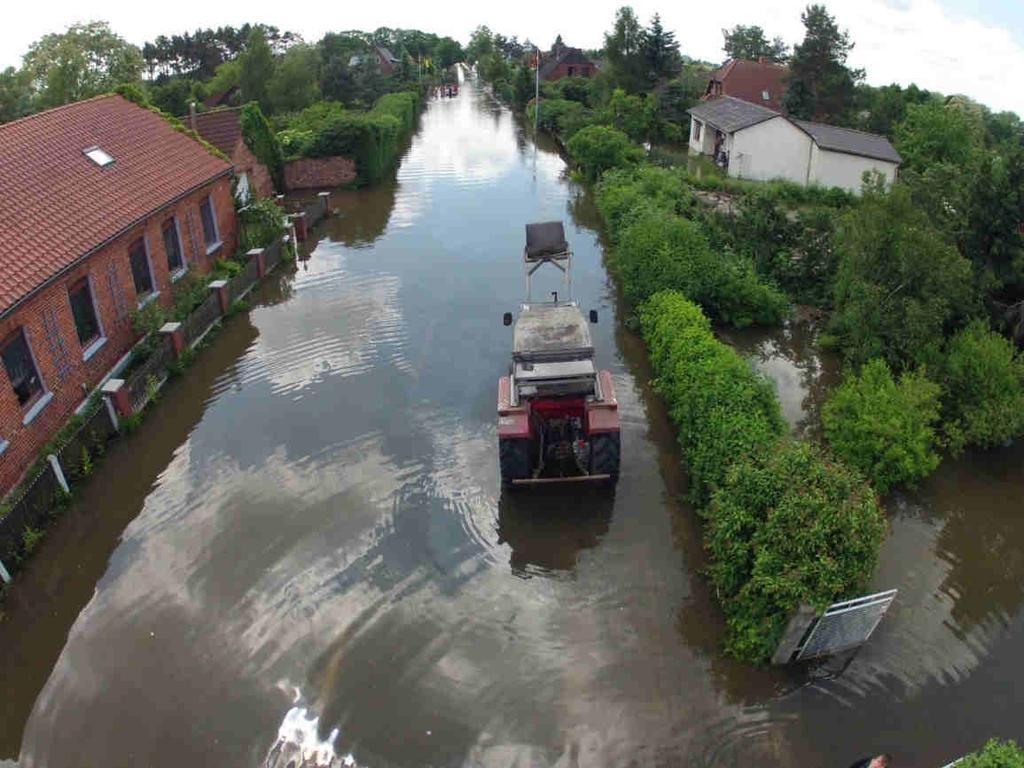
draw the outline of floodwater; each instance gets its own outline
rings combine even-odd
[[[939,766],[993,735],[1021,737],[1024,622],[1024,447],[948,461],[917,491],[890,500],[891,527],[875,586],[901,588],[897,602],[868,645],[852,658],[801,671],[753,671],[720,655],[722,620],[702,575],[701,531],[695,515],[682,501],[686,480],[663,408],[651,391],[640,343],[625,327],[605,270],[592,206],[550,146],[536,146],[508,112],[468,82],[457,99],[432,102],[393,183],[333,197],[339,213],[319,229],[308,259],[255,294],[251,311],[229,320],[185,377],[170,384],[139,432],[111,450],[73,508],[44,542],[8,597],[0,630],[0,756],[27,766],[285,766],[289,760],[365,766],[845,766],[869,752],[892,751],[899,766]],[[511,338],[500,317],[521,299],[523,223],[563,218],[575,252],[575,294],[602,315],[594,334],[599,361],[612,370],[621,405],[624,450],[621,482],[615,492],[546,491],[509,496],[498,491],[495,436],[496,381],[506,367]],[[738,340],[779,383],[785,412],[803,431],[816,403],[819,361],[795,327]]]

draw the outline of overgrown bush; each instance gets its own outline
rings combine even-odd
[[[568,140],[566,147],[573,161],[579,166],[587,180],[592,182],[598,180],[605,171],[614,168],[628,167],[639,163],[643,157],[643,150],[632,142],[626,134],[614,128],[600,125],[592,125],[579,130]]]
[[[895,369],[925,361],[951,327],[973,307],[971,265],[939,233],[912,201],[909,192],[901,185],[896,185],[890,193],[867,189],[861,202],[844,216],[837,237],[840,259],[835,288],[835,309],[829,329],[847,361],[856,365],[875,357],[884,357]]]
[[[650,297],[638,310],[641,328],[657,378],[656,388],[665,399],[690,471],[692,499],[702,504],[723,478],[730,463],[777,440],[785,430],[773,387],[730,347],[715,339],[708,320],[697,305],[676,291],[662,291]]]
[[[175,321],[182,321],[209,296],[208,284],[210,280],[207,276],[199,275],[191,269],[173,285],[173,307],[171,315]]]
[[[776,649],[789,617],[801,603],[822,609],[835,600],[852,596],[866,585],[875,566],[884,530],[883,518],[872,489],[851,468],[828,458],[812,445],[787,439],[759,452],[745,454],[731,464],[723,483],[716,489],[707,516],[706,545],[712,561],[709,573],[726,613],[728,629],[726,647],[734,656],[754,663],[765,663]]]
[[[285,219],[280,207],[272,199],[263,199],[251,203],[239,211],[239,251],[245,253],[254,248],[265,248],[285,233]]]
[[[615,169],[606,173],[597,187],[596,203],[606,223],[609,235],[614,243],[621,231],[640,213],[653,209],[684,216],[696,204],[689,187],[683,183],[681,174],[677,171],[644,164],[634,169]]]
[[[1011,341],[990,329],[982,322],[976,321],[952,337],[947,343],[941,375],[945,390],[944,411],[947,433],[954,450],[965,444],[990,447],[1006,443],[1024,433],[1024,358]]]
[[[658,210],[643,212],[619,234],[612,260],[613,267],[621,277],[625,294],[631,302],[638,303],[659,290],[668,289],[679,290],[717,318],[741,327],[752,324],[776,324],[786,315],[788,302],[784,294],[761,280],[748,259],[728,252],[717,254],[712,251],[702,228],[697,222]]]
[[[996,739],[990,739],[981,750],[968,755],[956,763],[957,768],[1024,768],[1024,750],[1012,740],[1003,741]]]
[[[848,374],[823,407],[822,418],[825,436],[836,455],[865,474],[881,494],[900,484],[913,482],[930,474],[939,464],[936,428],[940,412],[940,387],[927,379],[922,372],[905,373],[896,381],[884,360],[874,359],[866,364],[859,373]]]
[[[537,122],[540,129],[556,136],[564,142],[571,138],[574,133],[589,124],[591,115],[588,109],[578,102],[558,99],[543,99],[540,104],[540,110]],[[537,105],[534,101],[527,107],[527,115],[530,121],[534,121]]]

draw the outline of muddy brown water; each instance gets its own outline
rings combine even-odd
[[[652,393],[641,344],[624,326],[606,273],[593,208],[552,147],[535,145],[513,117],[470,83],[457,99],[432,102],[393,183],[334,197],[338,213],[317,231],[309,259],[254,294],[252,311],[229,320],[185,377],[170,384],[139,432],[112,449],[65,518],[45,540],[8,597],[0,630],[0,755],[24,766],[278,766],[305,747],[367,766],[750,766],[845,766],[868,752],[891,750],[901,766],[939,766],[993,735],[1021,736],[1024,623],[1024,447],[948,460],[919,490],[890,499],[891,526],[874,586],[901,588],[896,604],[867,647],[851,658],[800,671],[753,671],[720,655],[722,619],[703,579],[700,525],[682,499],[686,481],[662,405]],[[623,476],[614,494],[556,491],[507,496],[498,492],[495,446],[495,382],[506,366],[511,338],[500,317],[521,299],[520,252],[525,221],[563,218],[576,253],[575,295],[602,315],[594,331],[599,360],[612,371],[622,406]],[[778,381],[784,412],[798,430],[810,430],[830,367],[813,352],[813,329],[738,332],[730,339]]]

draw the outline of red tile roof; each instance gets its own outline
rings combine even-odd
[[[239,118],[240,108],[226,108],[195,114],[195,129],[201,137],[214,146],[226,155],[231,157],[241,136],[240,122]],[[192,127],[190,116],[180,118],[185,125]]]
[[[760,62],[738,59],[731,59],[711,74],[706,99],[718,95],[726,95],[778,111],[783,111],[782,103],[789,71],[786,66],[767,62]],[[721,83],[721,92],[715,93],[712,88],[715,82]],[[767,100],[762,97],[766,90],[769,96]]]
[[[66,105],[0,125],[0,315],[5,313],[35,290],[91,252],[186,193],[232,170],[229,164],[205,150],[198,142],[171,127],[163,118],[114,94]],[[100,168],[83,151],[96,145],[114,158],[114,163]]]

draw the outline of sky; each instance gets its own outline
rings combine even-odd
[[[178,33],[202,27],[261,22],[300,33],[307,41],[315,41],[327,31],[350,29],[371,30],[381,26],[416,28],[466,41],[475,26],[486,23],[493,31],[534,40],[547,48],[560,33],[568,44],[588,48],[601,46],[603,32],[611,27],[616,8],[626,0],[588,0],[587,4],[523,0],[501,3],[460,0],[392,0],[386,3],[316,3],[300,7],[257,0],[183,0],[140,7],[137,0],[105,0],[86,4],[78,0],[49,0],[44,14],[33,6],[12,1],[5,10],[0,35],[0,67],[16,65],[33,40],[78,21],[107,20],[119,35],[138,45],[159,35]],[[1012,110],[1024,116],[1024,91],[1014,77],[1024,71],[1024,0],[824,0],[829,10],[856,43],[848,64],[866,70],[868,84],[879,85],[893,82],[966,95],[998,111]],[[643,22],[659,11],[665,26],[676,32],[683,54],[715,62],[723,59],[721,30],[739,23],[762,25],[769,37],[780,36],[792,44],[804,36],[799,14],[808,0],[729,0],[707,4],[639,0],[632,5]]]

